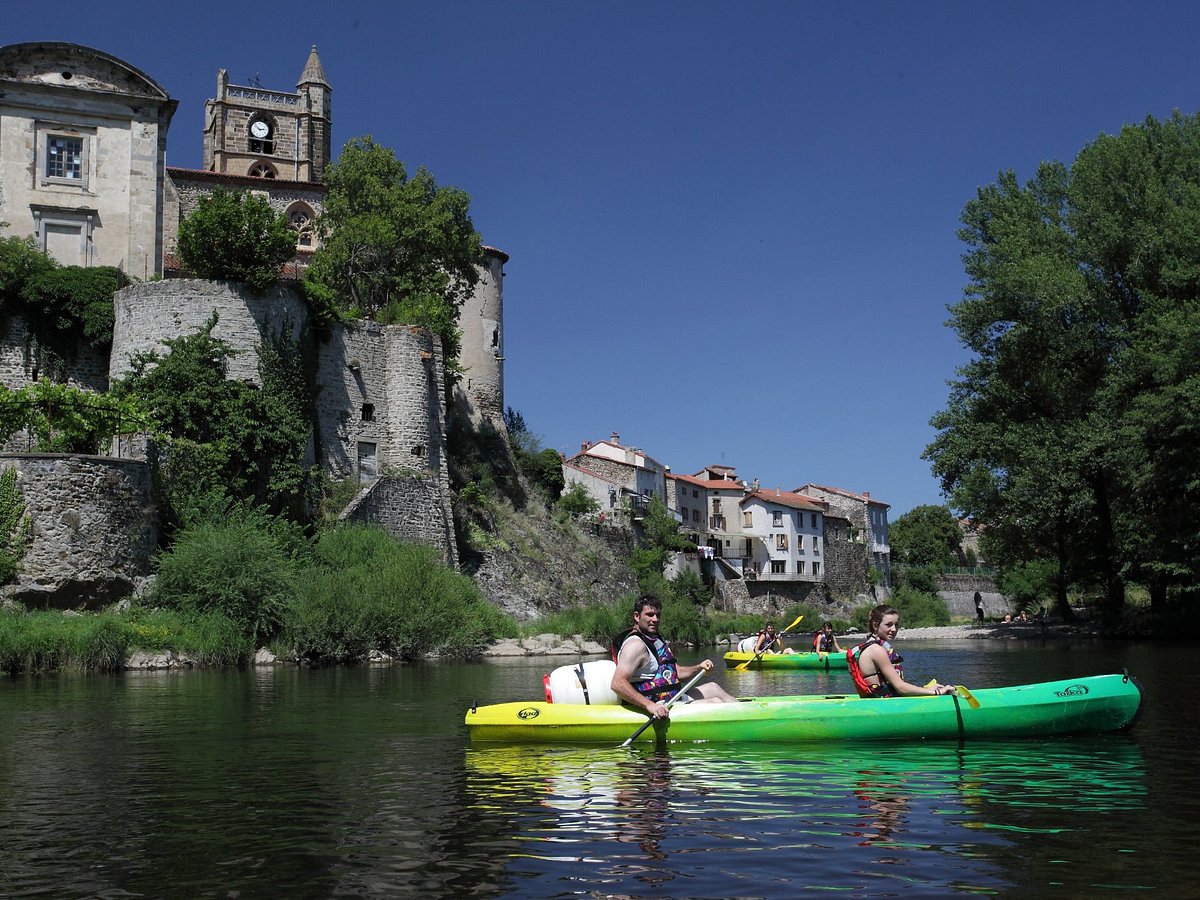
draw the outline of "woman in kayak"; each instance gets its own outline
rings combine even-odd
[[[813,644],[814,651],[820,653],[843,652],[834,633],[832,623],[826,621],[818,632],[814,635]]]
[[[861,697],[930,696],[955,693],[953,685],[934,684],[928,687],[911,684],[903,679],[902,659],[891,646],[899,627],[899,612],[889,605],[878,605],[870,613],[868,619],[868,639],[847,652],[848,667]]]

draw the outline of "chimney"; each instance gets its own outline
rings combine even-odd
[[[581,444],[581,452],[586,452],[589,448],[589,442],[583,441]]]
[[[615,431],[611,433],[611,443],[620,446],[619,433]]]
[[[866,491],[864,491],[863,495],[866,500],[870,500],[870,493]]]

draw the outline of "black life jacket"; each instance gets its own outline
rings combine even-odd
[[[629,637],[636,636],[645,644],[652,658],[657,664],[657,669],[652,679],[630,682],[636,691],[654,701],[665,701],[679,692],[680,684],[676,660],[668,642],[661,638],[653,639],[635,628],[630,628],[617,636],[609,650],[615,663],[621,648]]]

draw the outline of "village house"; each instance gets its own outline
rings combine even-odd
[[[888,538],[888,504],[872,498],[869,492],[858,493],[834,487],[807,483],[795,489],[795,492],[821,500],[828,504],[829,511],[847,520],[850,525],[850,541],[865,544],[869,565],[880,573],[882,585],[891,585],[891,571],[890,548]]]
[[[745,535],[745,577],[754,580],[792,580],[817,582],[823,579],[824,522],[825,504],[804,495],[778,490],[759,489],[746,494],[741,500],[742,530]]]
[[[600,510],[617,511],[628,506],[634,518],[640,518],[654,495],[667,504],[666,480],[669,469],[639,449],[621,444],[619,433],[613,432],[609,439],[595,442],[583,442],[579,452],[563,462],[564,482],[581,484],[599,505]]]

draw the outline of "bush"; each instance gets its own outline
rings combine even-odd
[[[306,548],[295,527],[248,506],[233,506],[220,518],[199,516],[179,532],[172,550],[158,557],[158,574],[149,603],[178,611],[190,617],[216,613],[230,619],[255,646],[262,646],[279,632],[286,611],[295,600],[297,580]]]
[[[945,601],[935,593],[919,591],[906,584],[899,587],[894,591],[890,603],[899,613],[902,628],[928,627],[949,625],[951,617]],[[854,627],[866,631],[867,620],[871,607],[861,607],[854,612]]]
[[[434,548],[398,542],[379,528],[347,525],[322,533],[314,548],[316,564],[304,574],[299,594],[288,610],[282,640],[301,658],[319,662],[347,662],[360,659],[372,648],[409,661],[432,651],[444,656],[470,657],[499,635],[516,633],[513,625],[503,614],[486,602],[471,579],[447,568]]]
[[[1026,610],[1032,609],[1054,596],[1057,565],[1054,560],[1037,560],[1006,567],[997,574],[997,588],[1019,609]]]
[[[559,509],[571,515],[586,515],[598,511],[599,503],[592,497],[581,483],[573,482],[560,496],[557,503]]]
[[[0,583],[6,582],[16,574],[24,557],[32,527],[32,520],[26,514],[26,508],[20,489],[17,485],[17,471],[14,466],[0,470]]]
[[[241,281],[260,293],[278,282],[280,266],[295,255],[296,235],[289,229],[285,217],[276,214],[265,200],[247,194],[218,189],[200,199],[196,209],[180,223],[178,246],[184,265],[197,277]]]

